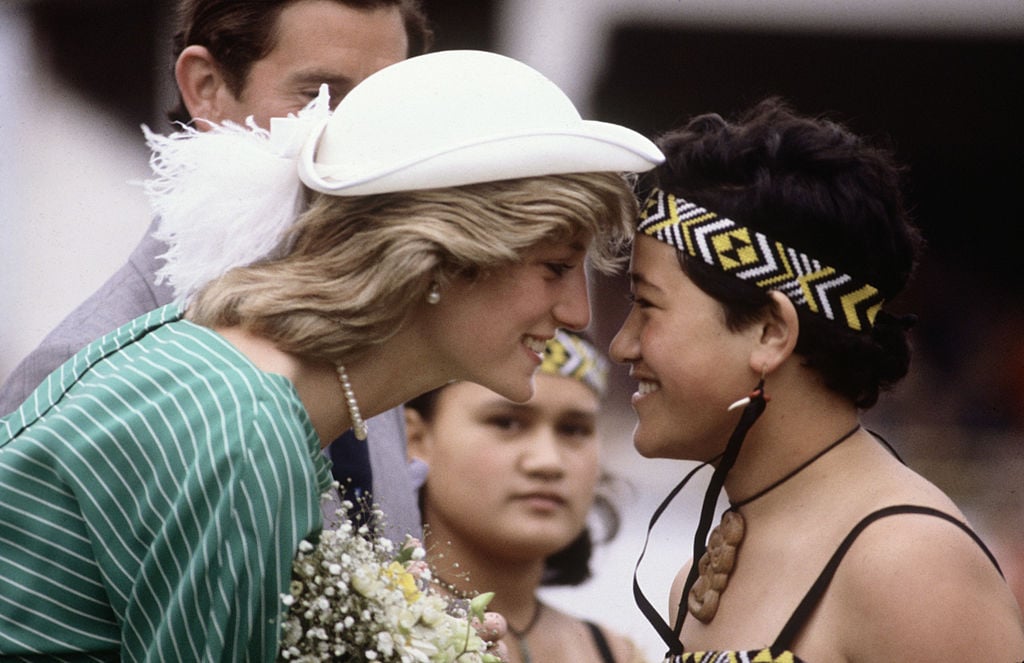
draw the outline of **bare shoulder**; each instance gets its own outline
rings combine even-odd
[[[638,645],[628,636],[605,625],[586,621],[555,609],[551,609],[554,621],[547,634],[557,637],[558,642],[552,644],[550,660],[584,660],[598,663],[602,660],[595,635],[592,631],[592,627],[596,627],[603,639],[607,644],[615,663],[645,663],[644,654]],[[559,647],[564,650],[556,652]]]
[[[1015,661],[1024,660],[1024,628],[1018,606],[999,571],[982,546],[972,536],[962,514],[951,503],[941,500],[929,506],[949,517],[938,516],[931,512],[897,512],[869,523],[856,538],[842,562],[834,580],[833,596],[842,598],[838,607],[844,616],[842,635],[846,650],[863,655],[865,659],[926,661],[930,651],[945,660],[964,658]]]
[[[693,560],[691,559],[679,569],[670,587],[668,612],[669,616],[669,623],[674,624],[678,617],[679,607],[683,591]]]
[[[640,648],[633,640],[624,634],[601,625],[597,625],[597,627],[603,635],[606,640],[613,657],[615,663],[644,663],[645,660],[643,651]]]
[[[265,372],[280,374],[294,382],[301,367],[301,362],[294,356],[281,350],[272,342],[243,328],[236,327],[218,327],[213,330],[225,339],[250,360],[256,367]]]

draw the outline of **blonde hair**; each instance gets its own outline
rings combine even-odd
[[[339,197],[315,193],[283,242],[279,255],[231,271],[204,287],[189,306],[188,318],[205,326],[240,326],[274,342],[280,349],[305,357],[341,362],[366,347],[384,341],[399,328],[408,312],[423,298],[432,280],[443,284],[453,278],[474,278],[517,262],[526,251],[545,241],[563,241],[582,236],[590,238],[588,261],[597,270],[610,274],[620,265],[632,234],[638,205],[631,187],[622,174],[588,173],[518,179],[447,188],[355,197]]]

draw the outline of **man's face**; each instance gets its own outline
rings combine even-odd
[[[269,118],[285,116],[302,108],[316,96],[320,85],[327,83],[333,108],[353,87],[372,73],[407,58],[408,41],[402,18],[397,7],[361,10],[330,0],[299,0],[286,6],[279,16],[275,47],[265,58],[254,62],[240,95],[236,99],[225,89],[218,121],[230,120],[242,124],[250,114],[259,126],[269,129]]]

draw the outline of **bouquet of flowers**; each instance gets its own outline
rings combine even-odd
[[[310,663],[317,661],[370,661],[377,663],[499,663],[500,659],[487,652],[488,644],[477,633],[472,621],[483,621],[484,611],[493,594],[481,594],[470,601],[446,597],[432,582],[422,545],[410,537],[398,551],[389,539],[373,535],[367,525],[357,526],[350,516],[354,504],[344,501],[338,512],[338,527],[323,530],[316,541],[303,541],[294,560],[290,593],[282,595],[283,611],[279,661]],[[378,509],[373,516],[382,516]]]

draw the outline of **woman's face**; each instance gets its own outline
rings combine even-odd
[[[727,412],[728,406],[754,389],[749,364],[751,338],[757,326],[736,333],[725,326],[725,312],[719,303],[697,287],[680,268],[674,248],[656,239],[639,235],[635,240],[630,267],[631,289],[634,302],[626,319],[611,344],[610,353],[614,360],[630,364],[630,375],[639,381],[639,388],[631,398],[638,420],[633,443],[643,456],[699,460],[709,460],[722,451],[738,417],[737,412]]]
[[[425,516],[435,541],[451,541],[455,549],[474,548],[480,553],[518,560],[542,559],[570,544],[583,530],[599,474],[599,444],[595,427],[600,400],[592,390],[578,380],[543,373],[536,376],[536,395],[526,403],[514,403],[481,386],[461,381],[441,390],[432,422],[423,422],[413,415],[410,425],[410,453],[426,461],[430,468],[426,485]]]
[[[542,244],[526,252],[521,262],[474,280],[456,280],[442,291],[440,302],[430,308],[430,312],[420,327],[428,339],[430,358],[444,363],[447,379],[479,383],[509,399],[521,402],[530,398],[533,392],[532,377],[540,363],[545,345],[558,328],[581,329],[589,323],[590,316],[585,267],[586,245],[582,240]]]

